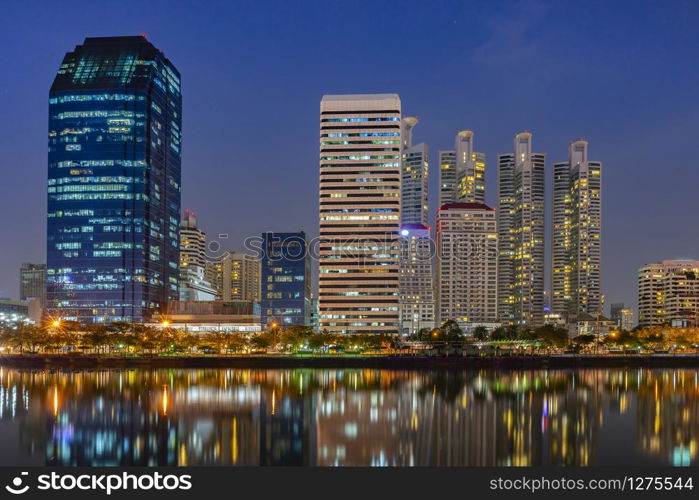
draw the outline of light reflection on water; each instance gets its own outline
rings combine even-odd
[[[172,369],[57,372],[0,368],[0,465],[291,465],[462,466],[485,465],[519,466],[540,465],[697,465],[699,434],[699,371],[694,369],[661,370],[615,369],[541,371],[451,370],[415,371],[366,369],[310,370]]]

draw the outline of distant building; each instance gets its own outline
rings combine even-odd
[[[621,320],[621,312],[625,307],[625,303],[612,303],[610,306],[610,319],[620,324]]]
[[[588,159],[588,141],[578,140],[570,144],[568,161],[554,164],[553,168],[552,237],[551,257],[552,261],[551,283],[553,312],[573,317],[581,313],[596,315],[603,310],[600,286],[601,250],[602,163]]]
[[[311,301],[310,325],[314,332],[319,332],[318,303],[318,298],[312,296]]]
[[[310,254],[307,247],[305,232],[268,232],[262,234],[261,274],[262,288],[261,308],[262,316],[261,320],[263,328],[274,323],[286,326],[293,325],[311,326],[311,275]]]
[[[640,268],[638,272],[638,303],[639,311],[638,325],[642,327],[665,325],[672,325],[674,320],[676,326],[696,326],[699,313],[699,260],[663,260],[648,264]]]
[[[402,224],[428,224],[428,192],[429,170],[429,150],[427,144],[421,143],[416,145],[412,145],[412,130],[419,120],[414,117],[405,117],[403,121],[403,140],[401,194],[401,218]]]
[[[399,297],[401,173],[402,148],[401,101],[397,94],[367,94],[363,95],[324,95],[320,105],[319,278],[319,298],[320,328],[336,334],[398,334],[400,327]]]
[[[474,152],[474,133],[470,130],[462,130],[456,135],[454,150],[439,151],[439,163],[440,167],[439,174],[439,202],[440,206],[447,204],[459,202],[472,203],[485,203],[485,175],[486,161],[484,153]]]
[[[20,300],[24,301],[32,299],[38,299],[42,306],[45,305],[46,291],[46,264],[41,264],[23,263],[20,268]]]
[[[443,150],[439,152],[439,205],[442,206],[446,204],[455,203],[458,199],[458,180],[456,155],[456,151],[452,150]]]
[[[497,268],[498,248],[496,211],[482,203],[454,203],[441,206],[437,213],[437,277],[438,303],[438,324],[453,318],[463,328],[470,329],[475,325],[497,323]]]
[[[625,308],[621,310],[620,315],[619,322],[617,323],[621,329],[627,331],[631,331],[634,327],[634,319],[633,310],[629,308]]]
[[[215,288],[206,279],[205,273],[206,259],[206,234],[198,227],[196,215],[187,209],[185,215],[180,224],[180,280],[179,284],[180,294],[180,300],[187,301],[200,301],[215,300],[217,295]]]
[[[432,242],[430,234],[430,228],[421,224],[402,224],[401,230],[400,306],[401,310],[401,334],[413,334],[423,328],[433,329],[435,325],[435,311],[434,288],[432,266]]]
[[[27,321],[29,318],[29,304],[26,302],[8,299],[2,298],[4,299],[0,299],[0,326],[4,323],[11,323]]]
[[[84,322],[147,321],[166,307],[167,302],[178,299],[179,259],[178,227],[180,214],[182,115],[180,76],[174,65],[143,36],[91,37],[65,55],[51,87],[49,97],[47,251],[47,309],[51,315]]]
[[[224,301],[236,301],[243,300],[260,302],[261,293],[261,267],[259,257],[253,254],[234,252],[228,252],[219,258],[205,263],[205,278],[207,282],[211,283],[217,294]]]
[[[502,323],[536,326],[543,324],[544,307],[545,227],[545,154],[532,152],[532,133],[522,132],[515,136],[513,153],[498,155],[498,194],[499,198],[498,213],[498,239],[499,243],[498,272],[498,312]]]
[[[633,322],[634,318],[632,309],[626,308],[624,303],[613,303],[610,307],[610,318],[617,326],[619,328],[623,330],[630,331],[634,326]]]

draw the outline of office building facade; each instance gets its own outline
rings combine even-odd
[[[145,321],[164,308],[167,302],[178,298],[179,260],[178,230],[180,214],[181,147],[182,111],[179,73],[172,63],[144,37],[88,38],[65,56],[50,90],[49,108],[47,275],[47,306],[51,315],[87,322]]]
[[[566,317],[574,317],[582,313],[596,315],[602,313],[601,286],[601,245],[602,163],[588,160],[588,141],[578,140],[570,144],[568,161],[554,164],[553,171],[551,270],[552,311]]]
[[[496,210],[482,203],[454,203],[441,206],[437,212],[437,266],[438,320],[440,324],[448,320],[454,320],[464,329],[468,331],[479,325],[494,324],[498,322],[498,290],[497,285],[498,239]]]
[[[400,296],[401,318],[401,334],[412,335],[424,328],[432,329],[435,325],[435,307],[433,273],[432,269],[433,245],[430,234],[430,227],[420,224],[403,224],[400,231],[401,239]]]
[[[261,277],[262,282],[261,303],[261,319],[263,328],[276,324],[283,326],[299,325],[304,326],[311,326],[311,265],[305,232],[294,232],[288,233],[268,232],[262,234]]]
[[[319,321],[320,329],[339,334],[372,333],[398,334],[400,327],[399,303],[401,158],[402,147],[401,102],[397,94],[367,94],[363,95],[327,95],[322,98],[320,109],[320,194],[319,213],[320,225],[319,248]]]
[[[46,282],[46,264],[22,263],[20,269],[20,300],[39,299],[42,304],[45,304]]]
[[[498,155],[498,258],[498,310],[501,323],[539,326],[543,324],[545,244],[545,154],[532,152],[532,133],[522,132],[515,136],[513,153]]]
[[[261,265],[259,256],[241,252],[227,252],[220,257],[207,261],[205,265],[205,278],[213,287],[216,291],[218,298],[224,301],[260,301],[261,295]]]

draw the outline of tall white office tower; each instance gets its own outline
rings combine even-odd
[[[437,213],[437,266],[438,314],[439,323],[452,319],[469,332],[477,325],[497,323],[497,260],[498,260],[496,211],[482,203],[454,203],[441,206]]]
[[[419,119],[414,117],[405,117],[403,121],[402,181],[401,190],[401,224],[417,224],[428,225],[428,206],[429,152],[427,144],[421,143],[416,145],[412,145],[412,132]]]
[[[439,150],[439,206],[456,202],[458,197],[458,175],[456,165],[456,151],[452,150]]]
[[[422,224],[403,224],[401,228],[400,302],[401,310],[401,334],[414,334],[423,328],[433,329],[435,325],[435,307],[432,265],[433,250],[429,227]]]
[[[515,136],[514,153],[498,154],[498,189],[499,193],[498,226],[499,253],[498,260],[498,309],[501,323],[536,326],[543,324],[545,246],[545,153],[532,153],[532,133],[522,132]]]
[[[397,94],[368,94],[364,95],[325,95],[320,103],[320,194],[319,213],[320,225],[319,248],[319,328],[337,334],[374,333],[398,334],[400,327],[399,299],[401,172],[401,101]]]
[[[578,140],[570,144],[568,161],[554,164],[553,170],[552,231],[552,270],[551,279],[552,301],[552,311],[564,317],[573,318],[582,313],[594,315],[602,313],[600,284],[601,246],[601,179],[602,163],[588,160],[588,141]]]
[[[455,140],[455,148],[457,179],[456,187],[457,191],[456,197],[458,202],[475,203],[485,203],[485,153],[474,152],[473,147],[474,132],[470,130],[463,130],[458,133]]]

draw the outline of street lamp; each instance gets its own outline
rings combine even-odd
[[[170,325],[170,321],[166,320],[164,320],[161,322],[161,326],[164,328],[166,328]]]
[[[52,327],[56,328],[60,327],[61,323],[60,319],[57,319],[52,322]]]

